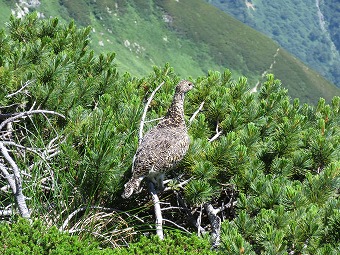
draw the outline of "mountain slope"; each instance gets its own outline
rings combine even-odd
[[[318,74],[306,66],[265,36],[248,27],[243,25],[238,21],[215,10],[210,8],[202,1],[184,1],[180,2],[159,0],[158,3],[174,17],[174,29],[178,30],[197,41],[202,41],[210,45],[211,53],[213,57],[221,65],[234,67],[238,70],[243,70],[243,74],[249,77],[266,72],[273,73],[283,82],[284,86],[288,88],[291,95],[299,95],[301,98],[314,101],[320,94],[328,98],[338,94],[339,90],[332,86]]]
[[[340,42],[338,39],[340,15],[339,14],[340,6],[339,1],[335,0],[322,1],[318,0],[303,0],[298,1],[294,0],[280,1],[258,0],[250,0],[246,1],[242,0],[229,1],[217,0],[206,0],[210,3],[248,25],[264,33],[275,40],[283,47],[296,56],[340,87]]]
[[[92,46],[98,54],[110,51],[117,52],[116,62],[119,69],[138,76],[150,73],[153,65],[162,66],[168,61],[182,77],[196,77],[205,74],[210,70],[222,71],[226,68],[231,69],[236,76],[244,75],[248,78],[250,87],[254,87],[265,73],[274,73],[282,82],[292,97],[299,97],[302,102],[316,102],[320,96],[329,100],[335,95],[340,95],[340,91],[318,74],[293,57],[264,35],[252,29],[202,0],[171,1],[167,0],[110,1],[104,0],[91,1],[87,0],[73,1],[44,1],[35,9],[47,16],[58,16],[60,20],[69,21],[71,17],[76,20],[76,24],[85,26],[89,25],[93,26],[92,39]]]

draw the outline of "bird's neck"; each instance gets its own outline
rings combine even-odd
[[[175,94],[172,102],[163,120],[166,124],[169,124],[177,126],[181,125],[185,125],[184,114],[184,93],[178,93],[180,94]]]

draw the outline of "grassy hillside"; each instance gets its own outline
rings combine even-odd
[[[91,45],[97,53],[116,51],[116,62],[119,70],[128,72],[137,76],[141,76],[151,72],[154,66],[162,66],[167,62],[174,67],[176,73],[183,77],[197,77],[205,74],[210,70],[222,71],[226,68],[231,69],[236,76],[247,76],[249,83],[249,87],[253,87],[265,72],[274,73],[289,90],[292,97],[300,97],[302,102],[316,102],[320,96],[328,100],[335,95],[340,95],[340,91],[322,77],[304,65],[282,49],[273,41],[202,0],[171,1],[165,0],[112,1],[104,0],[91,1],[87,0],[75,1],[55,0],[51,1],[43,1],[37,10],[46,16],[57,16],[62,21],[68,21],[73,18],[78,25],[85,26],[89,25],[93,28]]]

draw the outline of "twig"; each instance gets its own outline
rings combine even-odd
[[[7,193],[5,192],[9,192],[10,187],[11,189],[10,185],[6,185],[0,188],[1,191]],[[0,166],[1,168],[1,164]]]
[[[148,123],[161,120],[165,118],[163,117],[159,117],[161,118],[158,118],[150,120],[144,121],[144,125],[146,123]]]
[[[195,118],[200,111],[201,111],[203,107],[205,102],[203,101],[200,105],[199,107],[193,114],[189,120],[189,123],[192,123]]]
[[[218,129],[219,123],[217,123],[216,128],[216,133],[213,137],[208,140],[209,142],[213,142],[215,140],[222,134],[223,130],[220,130],[219,132],[219,127]]]
[[[4,109],[9,108],[20,105],[20,103],[15,103],[8,105],[0,106],[0,109]],[[13,114],[8,114],[9,116],[13,116]]]
[[[216,208],[216,213],[219,213],[224,210],[228,208],[230,208],[234,207],[237,203],[237,201],[231,202],[231,201],[227,203],[228,204],[223,205],[217,209]]]
[[[4,96],[7,98],[9,98],[19,93],[26,87],[29,85],[34,82],[34,80],[32,81],[26,81],[24,85],[18,90],[11,94]]]
[[[161,211],[171,210],[175,209],[182,210],[187,209],[183,207],[173,206],[169,206],[171,207],[162,208]]]
[[[152,92],[144,108],[144,109],[142,117],[140,124],[139,135],[139,144],[141,143],[143,135],[143,129],[147,112],[149,106],[154,96],[158,89],[160,89],[160,87],[164,84],[164,80],[163,82],[161,82],[159,86]]]
[[[3,144],[7,146],[12,146],[16,147],[20,149],[26,150],[35,154],[42,158],[43,158],[38,151],[32,148],[21,145],[14,142],[8,141],[2,141]]]
[[[178,228],[190,234],[192,233],[183,227],[174,222],[167,219],[163,219],[163,221],[168,222],[172,224]]]
[[[200,226],[201,226],[202,212],[203,210],[202,205],[201,203],[199,217],[197,219],[197,225]],[[198,228],[197,235],[200,236],[201,235],[200,228]]]
[[[164,239],[163,228],[162,226],[163,220],[160,204],[160,202],[157,194],[155,190],[154,184],[150,181],[149,184],[149,190],[153,200],[155,213],[156,221],[156,233],[158,237],[162,240]]]
[[[47,114],[51,114],[59,116],[63,118],[65,118],[65,116],[59,113],[54,111],[44,110],[31,110],[29,111],[18,113],[13,116],[9,118],[8,118],[2,122],[1,122],[0,126],[0,130],[2,130],[7,124],[16,120],[20,118],[21,118],[35,114],[42,114],[40,113]],[[0,118],[1,116],[3,114],[0,114]]]
[[[190,223],[198,229],[200,230],[198,231],[204,235],[206,233],[205,229],[201,227],[201,226],[197,224],[197,220],[195,220],[193,215],[192,214],[191,210],[189,210],[189,209],[182,198],[181,197],[179,193],[175,192],[175,193],[177,196],[177,200],[180,205],[184,208],[184,210],[186,213]]]

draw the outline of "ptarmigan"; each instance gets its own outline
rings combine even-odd
[[[122,195],[123,198],[128,198],[135,192],[139,192],[141,181],[146,177],[156,185],[157,189],[164,188],[163,184],[164,174],[171,169],[182,160],[188,149],[190,142],[184,118],[184,102],[185,94],[193,88],[193,83],[187,80],[183,80],[177,84],[172,103],[163,119],[158,124],[145,134],[136,152],[132,168],[132,177],[125,185],[125,189]]]

